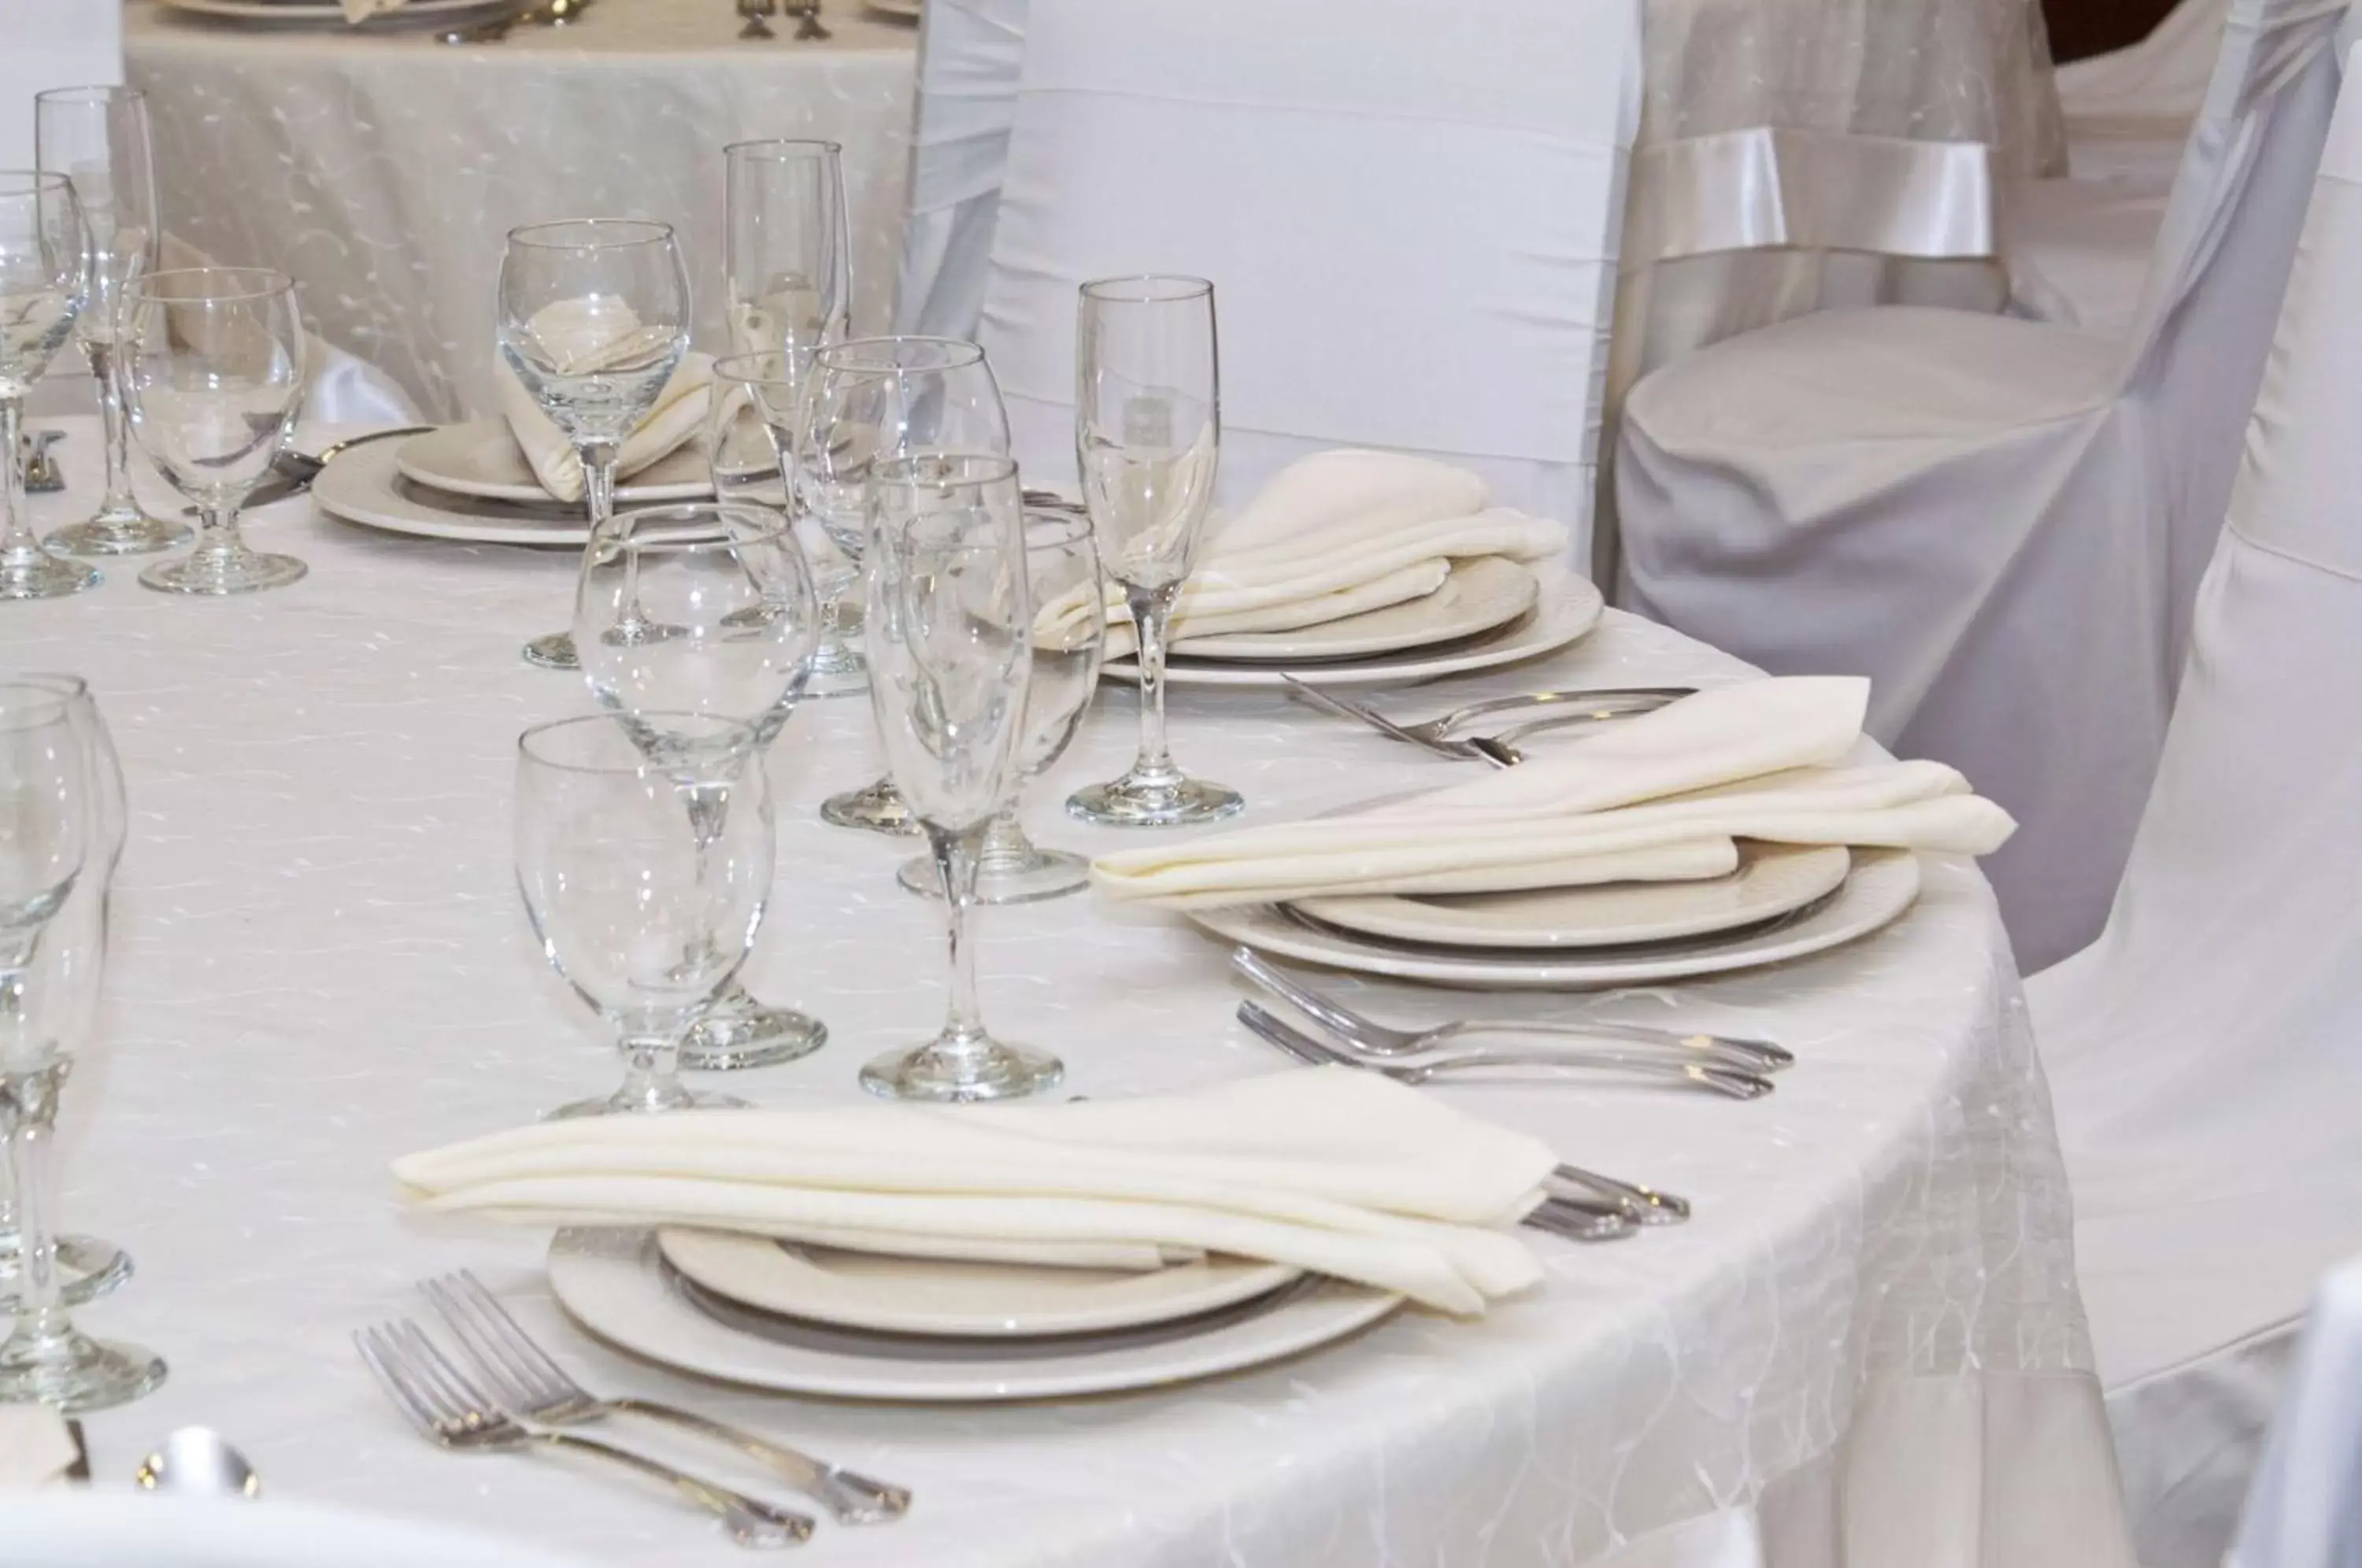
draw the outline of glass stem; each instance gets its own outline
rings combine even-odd
[[[613,517],[615,476],[620,448],[618,443],[612,441],[594,441],[578,444],[577,452],[584,475],[586,502],[590,530],[596,533]]]
[[[24,456],[21,446],[22,402],[20,397],[0,396],[0,556],[38,549],[39,544],[29,525],[24,486]]]
[[[1034,857],[1034,849],[1011,808],[995,816],[985,827],[977,857],[980,870],[987,875],[1010,875],[1026,870]]]
[[[1126,599],[1138,637],[1141,726],[1140,751],[1131,769],[1132,781],[1152,786],[1174,784],[1180,778],[1168,755],[1165,730],[1165,669],[1167,628],[1179,584],[1149,590],[1126,584]]]
[[[199,505],[199,532],[193,558],[211,561],[224,568],[246,553],[246,547],[237,529],[238,505],[234,502]]]
[[[981,1018],[975,971],[975,957],[966,925],[975,904],[978,830],[951,832],[930,827],[928,831],[946,907],[949,958],[948,1004],[945,1026],[935,1045],[938,1050],[964,1055],[981,1055],[988,1043],[988,1035]]]
[[[684,1108],[691,1099],[679,1080],[678,1071],[679,1036],[676,1033],[626,1033],[619,1038],[619,1047],[625,1064],[625,1083],[617,1098],[639,1110],[654,1111]]]
[[[17,1320],[9,1342],[15,1362],[68,1358],[75,1332],[61,1302],[53,1234],[52,1152],[57,1102],[69,1069],[63,1061],[54,1061],[32,1070],[0,1072],[0,1138],[5,1138],[10,1177],[17,1196],[18,1226]]]
[[[131,492],[128,460],[128,425],[116,372],[114,345],[85,340],[84,349],[95,383],[103,424],[105,493],[98,513],[102,518],[128,517],[138,513],[138,503]]]

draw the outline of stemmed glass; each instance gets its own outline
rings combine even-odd
[[[88,589],[100,580],[94,569],[47,553],[33,530],[25,500],[21,434],[23,401],[72,331],[87,293],[87,246],[79,204],[65,175],[0,170],[0,601],[55,597]]]
[[[873,706],[894,778],[926,833],[943,884],[948,920],[950,970],[949,1005],[943,1031],[922,1046],[872,1060],[860,1073],[864,1088],[889,1098],[962,1102],[1007,1098],[1047,1088],[1064,1074],[1057,1059],[995,1041],[981,1020],[967,923],[975,900],[977,863],[986,825],[1015,797],[1031,672],[1033,615],[1024,556],[1023,521],[1015,465],[1004,456],[920,454],[879,463],[869,481],[875,525],[867,572],[866,639]]]
[[[76,1411],[118,1404],[150,1392],[165,1376],[164,1364],[143,1349],[93,1341],[74,1329],[62,1300],[50,1223],[55,1203],[52,1165],[56,1109],[91,1006],[82,999],[94,986],[104,921],[62,918],[78,896],[103,902],[106,875],[101,795],[86,734],[75,729],[70,700],[41,685],[0,684],[0,1125],[18,1207],[21,1276],[16,1329],[0,1346],[0,1402],[38,1402]]]
[[[104,432],[105,494],[94,516],[49,535],[49,547],[72,554],[100,556],[149,553],[177,547],[192,537],[186,525],[154,518],[141,511],[131,488],[127,462],[129,436],[115,368],[115,348],[124,289],[157,267],[160,234],[152,170],[152,142],[146,99],[140,91],[121,85],[56,88],[36,95],[36,161],[41,169],[69,177],[82,210],[90,247],[89,295],[75,328],[97,388]]]
[[[306,575],[306,564],[291,556],[258,553],[246,545],[237,527],[239,509],[292,437],[304,390],[306,342],[292,281],[280,272],[246,268],[204,268],[154,272],[131,283],[126,292],[118,343],[120,388],[134,436],[171,485],[199,509],[200,531],[192,553],[149,566],[138,576],[143,586],[177,594],[225,595],[285,586]]]
[[[623,718],[603,713],[537,726],[520,736],[515,815],[519,888],[550,966],[616,1031],[626,1082],[613,1096],[571,1103],[551,1113],[552,1119],[738,1105],[736,1099],[689,1091],[678,1077],[678,1046],[698,1014],[745,960],[764,911],[775,860],[773,813],[752,728],[693,713],[651,712],[637,717],[681,741],[668,756],[652,757]]]
[[[503,359],[546,417],[571,442],[583,469],[590,529],[594,537],[613,515],[616,463],[622,444],[650,410],[689,348],[690,287],[674,233],[668,225],[638,220],[584,219],[523,226],[509,232],[498,282],[499,347]],[[526,660],[547,668],[578,668],[570,635],[559,633],[535,638],[524,647]]]
[[[1080,724],[1098,679],[1105,637],[1104,589],[1089,521],[1070,512],[1028,512],[1024,523],[1026,572],[1036,615],[1031,640],[1031,665],[1018,766],[1021,785],[1039,777],[1064,753]],[[1088,860],[1071,852],[1042,849],[1026,837],[1012,801],[987,826],[977,856],[977,902],[996,905],[1032,901],[1075,892],[1088,883]],[[940,894],[941,880],[935,862],[923,856],[904,864],[897,878],[908,890],[924,895]],[[1053,618],[1046,607],[1073,605],[1072,613]]]
[[[759,755],[778,735],[804,690],[819,616],[808,566],[785,517],[776,510],[726,502],[635,510],[614,518],[586,549],[572,633],[590,689],[602,705],[623,716],[647,753],[661,759],[694,739],[668,732],[653,715],[674,711],[748,724]],[[752,1067],[794,1059],[819,1048],[828,1037],[824,1024],[799,1011],[762,1005],[734,979],[726,981],[681,1043],[679,1065],[693,1071]],[[711,826],[699,813],[692,825]]]
[[[1177,592],[1192,569],[1216,481],[1220,447],[1219,370],[1213,285],[1197,278],[1148,276],[1096,281],[1081,286],[1077,334],[1076,445],[1084,495],[1108,576],[1121,584],[1139,642],[1142,745],[1131,770],[1113,782],[1087,787],[1069,798],[1068,811],[1083,820],[1115,825],[1174,825],[1215,821],[1242,810],[1243,797],[1225,786],[1190,778],[1173,763],[1166,746],[1164,686],[1167,627]]]
[[[1006,454],[1010,446],[1007,418],[998,385],[979,347],[966,341],[917,336],[855,339],[819,351],[808,381],[790,487],[796,506],[817,522],[832,543],[855,562],[862,559],[870,527],[867,485],[872,469],[884,460],[928,450]],[[836,825],[899,834],[918,831],[891,778],[824,801],[821,815]]]

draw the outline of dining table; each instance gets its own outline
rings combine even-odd
[[[310,563],[288,589],[215,601],[149,593],[120,562],[82,596],[0,606],[0,663],[87,677],[120,750],[130,805],[103,1010],[64,1103],[64,1225],[124,1245],[138,1271],[77,1320],[157,1349],[171,1369],[160,1392],[84,1420],[98,1482],[120,1487],[160,1433],[201,1422],[235,1441],[279,1497],[469,1527],[602,1563],[676,1567],[745,1560],[706,1518],[657,1489],[538,1456],[441,1452],[405,1425],[354,1353],[355,1330],[403,1316],[432,1320],[420,1281],[468,1267],[593,1391],[657,1397],[782,1438],[915,1493],[898,1523],[822,1527],[803,1551],[813,1563],[990,1567],[1749,1562],[2111,1563],[2114,1471],[2074,1275],[2070,1201],[2021,985],[1988,886],[1972,863],[1931,856],[1915,907],[1849,945],[1762,969],[1608,993],[1449,991],[1331,975],[1319,980],[1389,1021],[1546,1014],[1772,1038],[1796,1055],[1772,1095],[1749,1102],[1598,1075],[1458,1085],[1424,1091],[1550,1143],[1562,1158],[1686,1196],[1694,1217],[1605,1244],[1529,1232],[1546,1281],[1473,1320],[1405,1309],[1350,1339],[1261,1369],[1131,1393],[1003,1404],[905,1405],[768,1394],[686,1376],[603,1344],[564,1317],[545,1286],[546,1231],[404,1209],[387,1168],[397,1156],[513,1127],[614,1078],[612,1040],[544,960],[514,887],[511,786],[521,730],[594,707],[579,678],[526,665],[520,642],[567,622],[577,552],[401,537],[327,518],[299,494],[249,516],[252,542]],[[819,800],[879,771],[869,707],[860,697],[803,702],[769,752],[780,844],[773,899],[744,979],[758,996],[821,1017],[829,1043],[792,1065],[699,1079],[768,1107],[852,1106],[862,1061],[932,1032],[942,1012],[943,911],[895,882],[915,843],[824,825]],[[1065,1094],[1110,1099],[1297,1068],[1239,1025],[1228,950],[1177,913],[1084,894],[977,913],[983,1002],[997,1032],[1065,1058]],[[1173,690],[1174,755],[1245,793],[1247,823],[1283,821],[1471,777],[1471,770],[1265,690]],[[1751,670],[1669,630],[1613,610],[1573,646],[1521,666],[1374,698],[1398,714],[1543,687],[1729,683]],[[1065,795],[1129,758],[1135,700],[1112,682],[1023,812],[1039,842],[1098,852],[1144,838],[1067,819]],[[45,529],[87,510],[98,484],[95,421],[62,419],[66,491],[31,502]],[[304,426],[306,451],[351,431]],[[1951,1557],[1894,1554],[1936,1539]]]

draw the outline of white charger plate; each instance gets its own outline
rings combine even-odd
[[[1789,845],[1742,842],[1740,867],[1727,877],[1689,881],[1632,882],[1451,896],[1352,896],[1293,900],[1300,911],[1349,932],[1396,941],[1478,949],[1586,948],[1667,941],[1728,931],[1766,922],[1802,908],[1836,889],[1847,878],[1851,856],[1844,846]]]
[[[1028,1338],[1089,1332],[1159,1323],[1218,1309],[1272,1292],[1297,1278],[1302,1271],[1285,1265],[1229,1257],[1212,1257],[1160,1269],[1131,1272],[930,1259],[844,1251],[736,1233],[667,1227],[657,1234],[665,1259],[696,1284],[751,1308],[800,1319],[881,1332],[980,1338]]]
[[[1538,601],[1539,584],[1528,568],[1501,557],[1487,557],[1454,562],[1442,584],[1425,597],[1309,626],[1283,631],[1237,634],[1176,641],[1169,650],[1173,657],[1244,662],[1294,662],[1362,658],[1462,639],[1498,628],[1527,613]]]
[[[355,446],[335,458],[315,480],[310,492],[322,512],[343,520],[398,534],[465,542],[579,547],[588,543],[588,523],[580,509],[547,502],[535,508],[485,499],[447,495],[403,478],[395,462],[397,442],[385,441]]]
[[[1532,988],[1579,990],[1672,980],[1750,968],[1805,956],[1859,939],[1895,921],[1917,898],[1922,877],[1915,854],[1899,849],[1854,849],[1851,871],[1834,896],[1762,928],[1743,928],[1725,940],[1694,939],[1661,945],[1566,952],[1477,952],[1402,944],[1303,923],[1275,904],[1187,911],[1192,921],[1225,942],[1328,967],[1470,989],[1507,990]]]
[[[1160,1386],[1261,1365],[1339,1340],[1385,1318],[1402,1304],[1399,1296],[1315,1276],[1205,1317],[1142,1329],[1027,1342],[876,1335],[760,1314],[711,1297],[707,1308],[692,1305],[682,1284],[664,1272],[649,1230],[562,1230],[551,1242],[546,1272],[557,1300],[588,1331],[616,1346],[668,1366],[738,1384],[791,1393],[896,1402],[974,1403],[1065,1397]]]
[[[540,487],[504,420],[487,419],[438,427],[395,444],[395,465],[406,479],[450,494],[538,506],[567,506]],[[704,499],[712,495],[710,466],[694,440],[617,484],[616,500],[619,506]]]
[[[320,28],[381,32],[439,27],[448,28],[499,19],[524,8],[519,0],[410,0],[401,8],[357,25],[348,23],[340,4],[328,0],[161,0],[167,7],[215,18],[298,28]]]

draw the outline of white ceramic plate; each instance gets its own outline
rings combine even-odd
[[[1858,939],[1892,922],[1908,910],[1919,891],[1920,875],[1916,856],[1904,850],[1851,850],[1852,871],[1834,896],[1765,927],[1742,929],[1725,939],[1689,939],[1661,945],[1557,953],[1483,953],[1410,945],[1302,923],[1275,904],[1187,911],[1198,925],[1227,942],[1329,967],[1471,989],[1584,989],[1656,982],[1750,968],[1805,956]]]
[[[331,516],[398,534],[468,542],[581,547],[588,540],[588,523],[579,509],[549,504],[530,508],[498,501],[447,495],[403,478],[395,464],[395,441],[383,441],[354,447],[334,458],[315,480],[310,492],[320,509]]]
[[[1159,1386],[1260,1365],[1336,1341],[1385,1317],[1401,1304],[1397,1296],[1311,1275],[1264,1297],[1195,1319],[1142,1329],[1029,1342],[876,1335],[756,1313],[709,1296],[705,1306],[691,1305],[688,1286],[662,1269],[651,1231],[644,1230],[568,1230],[554,1238],[546,1265],[557,1301],[588,1331],[623,1349],[674,1368],[744,1385],[792,1393],[898,1402],[973,1403],[1064,1397]]]
[[[865,9],[887,18],[915,23],[922,19],[922,0],[863,0]]]
[[[1241,634],[1179,641],[1172,646],[1172,657],[1232,662],[1305,662],[1368,657],[1473,637],[1511,623],[1533,609],[1540,590],[1533,574],[1519,563],[1496,557],[1455,562],[1442,584],[1427,597],[1315,625],[1281,632]]]
[[[1562,566],[1547,565],[1533,569],[1540,595],[1533,610],[1489,635],[1469,642],[1337,662],[1243,664],[1175,658],[1168,665],[1168,683],[1176,686],[1285,689],[1285,676],[1294,674],[1325,686],[1405,684],[1516,663],[1551,653],[1581,638],[1597,624],[1605,604],[1595,586]],[[1108,678],[1128,683],[1137,682],[1137,666],[1129,659],[1103,666]]]
[[[1694,881],[1635,882],[1440,897],[1359,896],[1295,900],[1301,912],[1350,932],[1402,942],[1484,949],[1587,948],[1667,941],[1733,930],[1775,919],[1834,891],[1848,876],[1850,856],[1844,846],[1798,846],[1743,842],[1739,869],[1727,877]]]
[[[658,1231],[659,1249],[675,1268],[701,1286],[749,1307],[794,1318],[881,1332],[987,1338],[1027,1338],[1098,1331],[1171,1321],[1269,1294],[1297,1278],[1301,1271],[1283,1265],[1222,1256],[1141,1273],[900,1257],[816,1247],[736,1233],[668,1228]]]
[[[394,444],[396,467],[406,479],[450,494],[547,507],[566,505],[540,488],[504,421],[489,419],[440,427]],[[694,440],[617,484],[617,504],[633,505],[704,499],[712,495],[710,466]]]
[[[315,4],[304,0],[162,0],[167,7],[215,18],[304,28],[350,28],[340,5],[332,0]],[[370,19],[352,30],[388,31],[433,27],[459,28],[499,19],[522,8],[520,0],[410,0],[400,9]]]

